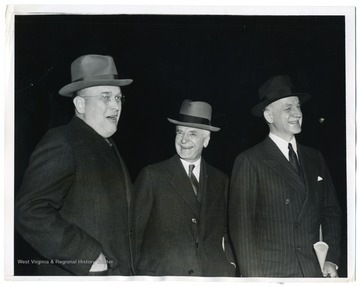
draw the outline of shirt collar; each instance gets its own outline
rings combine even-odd
[[[201,157],[196,161],[191,163],[184,160],[180,158],[182,164],[186,172],[187,175],[188,173],[190,163],[191,164],[195,165],[194,169],[193,170],[194,175],[196,176],[197,180],[199,180],[200,172]]]
[[[289,159],[288,152],[289,152],[288,145],[290,143],[291,143],[294,150],[297,155],[297,145],[296,140],[294,135],[292,139],[290,142],[289,142],[270,132],[269,135],[269,136],[274,142],[278,147],[287,159]]]

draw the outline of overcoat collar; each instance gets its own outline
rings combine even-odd
[[[115,168],[121,171],[122,167],[122,164],[119,164],[119,160],[121,161],[115,145],[111,138],[107,141],[92,128],[81,119],[75,116],[74,116],[70,124],[81,131],[85,136],[84,138],[90,142],[89,146],[94,146],[100,150],[104,159]]]

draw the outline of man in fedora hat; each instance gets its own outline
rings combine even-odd
[[[119,79],[116,67],[112,57],[92,54],[79,57],[71,64],[71,74],[72,82],[63,87],[59,92],[62,96],[72,98],[75,108],[75,115],[69,124],[48,131],[38,145],[33,153],[16,200],[15,222],[17,230],[24,238],[42,257],[35,275],[132,275],[131,223],[132,219],[131,208],[132,184],[125,164],[111,138],[116,131],[123,104],[123,96],[120,87],[130,84],[132,79]]]
[[[340,210],[333,184],[327,166],[320,152],[311,148],[303,146],[296,141],[295,135],[301,132],[302,120],[301,104],[310,98],[309,94],[297,91],[291,82],[289,77],[285,75],[279,75],[271,78],[260,87],[259,92],[260,102],[252,109],[252,113],[256,116],[265,118],[270,130],[269,136],[261,143],[240,154],[236,159],[233,168],[230,186],[229,221],[230,235],[234,245],[235,252],[241,275],[245,277],[317,277],[326,276],[337,277],[337,266],[339,262],[340,238]],[[320,224],[322,227],[323,239],[329,246],[325,266],[321,269],[316,255],[313,246],[319,239]]]
[[[227,235],[227,198],[228,178],[224,173],[208,164],[202,157],[202,150],[208,146],[210,139],[210,132],[216,132],[221,129],[211,125],[212,107],[207,102],[186,100],[182,103],[179,115],[176,119],[167,119],[176,126],[175,146],[177,154],[165,161],[148,166],[142,170],[135,182],[136,259],[136,273],[140,275],[168,276],[235,276],[235,269],[232,258],[232,254]]]

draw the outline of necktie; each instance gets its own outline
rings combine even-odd
[[[190,179],[190,181],[192,185],[195,195],[197,195],[198,188],[198,184],[199,184],[193,172],[193,170],[195,167],[194,163],[189,165],[189,170],[188,175]]]
[[[289,161],[298,174],[300,175],[300,168],[297,156],[294,150],[293,149],[293,148],[291,143],[288,144],[289,154]]]

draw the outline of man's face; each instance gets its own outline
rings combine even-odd
[[[94,87],[89,87],[82,90],[77,95],[83,99],[84,107],[81,113],[81,118],[100,135],[105,138],[112,136],[116,131],[122,108],[122,104],[121,100],[122,94],[119,86],[96,86]]]
[[[294,135],[301,132],[302,118],[302,114],[299,100],[297,96],[292,96],[290,97],[283,98],[274,102],[267,106],[264,112],[264,116],[266,120],[270,123],[270,131],[285,140],[290,141]]]
[[[175,145],[177,153],[181,158],[189,162],[194,162],[200,158],[202,151],[204,147],[206,148],[209,142],[210,138],[210,131],[205,130],[191,127],[180,126],[176,126],[176,132]]]

